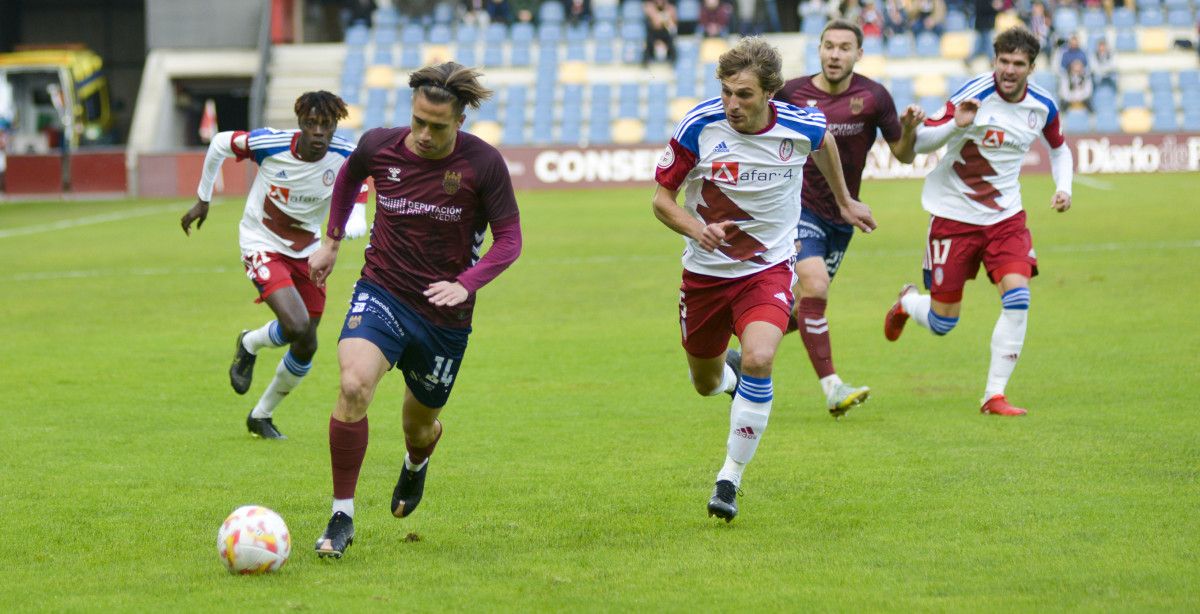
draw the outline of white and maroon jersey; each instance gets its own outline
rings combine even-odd
[[[956,133],[947,143],[945,154],[925,180],[922,196],[923,209],[936,216],[976,225],[991,225],[1017,214],[1022,208],[1019,177],[1022,161],[1036,139],[1043,138],[1052,149],[1065,145],[1056,104],[1049,93],[1033,84],[1028,84],[1025,94],[1018,102],[1007,102],[997,91],[993,73],[986,73],[973,78],[952,96],[943,110],[925,122],[925,126],[937,126],[953,120],[955,105],[967,99],[976,99],[981,102],[972,126]]]
[[[708,224],[730,220],[737,221],[737,228],[728,234],[724,244],[713,252],[704,251],[694,239],[685,237],[684,268],[694,273],[725,278],[744,277],[794,257],[795,228],[800,216],[804,166],[810,152],[819,149],[825,136],[826,119],[816,108],[800,108],[782,101],[769,101],[770,121],[764,130],[756,134],[741,134],[728,123],[720,97],[699,103],[680,123],[658,163],[656,181],[670,190],[684,189],[684,207],[694,218]]]
[[[259,168],[250,190],[239,227],[239,245],[243,255],[258,252],[274,252],[295,258],[305,258],[317,249],[322,223],[328,214],[334,181],[339,170],[354,149],[353,144],[335,136],[322,159],[312,162],[302,160],[295,154],[300,131],[263,128],[248,132],[240,131],[222,132],[215,136],[210,145],[198,194],[200,199],[210,201],[216,172],[224,158],[235,156],[238,162],[252,158]],[[360,202],[365,202],[365,193],[360,196]]]

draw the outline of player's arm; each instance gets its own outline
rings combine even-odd
[[[876,228],[876,224],[871,214],[870,208],[866,205],[853,198],[846,183],[837,146],[836,140],[827,135],[822,146],[811,154],[815,164],[825,179],[837,203],[843,218],[864,232],[869,233]]]
[[[912,104],[908,106],[899,119],[901,133],[898,139],[888,142],[889,148],[896,159],[903,163],[911,164],[915,158],[915,147],[917,130],[926,117],[919,105]]]
[[[1073,168],[1074,164],[1072,153],[1063,136],[1059,122],[1059,116],[1055,108],[1054,116],[1043,129],[1042,134],[1049,148],[1049,154],[1052,177],[1055,183],[1056,191],[1052,199],[1051,207],[1059,212],[1065,212],[1071,207],[1072,199]]]
[[[239,160],[249,156],[248,133],[240,131],[228,131],[219,133],[213,137],[206,154],[200,182],[197,190],[198,200],[181,218],[181,226],[186,235],[190,236],[191,224],[195,220],[197,229],[201,228],[207,216],[217,175],[224,160],[229,157],[237,156]]]
[[[714,251],[723,243],[728,233],[736,227],[736,221],[730,220],[707,224],[689,215],[677,202],[678,191],[659,184],[652,198],[653,211],[657,219],[673,231],[694,240],[706,251]]]
[[[360,148],[356,150],[341,168],[334,183],[325,235],[322,239],[321,246],[309,257],[310,277],[319,286],[323,286],[336,261],[341,241],[346,234],[345,227],[355,203],[362,191],[363,183],[367,176],[366,167],[359,157]]]
[[[916,153],[929,153],[937,150],[944,146],[950,139],[972,125],[980,103],[977,99],[967,99],[955,104],[948,102],[942,112],[926,120],[917,129],[915,148]]]

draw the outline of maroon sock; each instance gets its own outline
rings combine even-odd
[[[368,421],[365,416],[361,421],[350,423],[337,420],[331,416],[329,424],[329,443],[333,482],[334,499],[353,499],[360,470],[368,444]]]
[[[827,300],[807,297],[800,299],[798,306],[799,331],[815,371],[819,378],[824,378],[835,373],[831,355],[831,346],[825,312]]]
[[[429,458],[433,452],[444,431],[444,426],[437,420],[438,428],[438,432],[433,441],[428,445],[420,447],[416,447],[406,438],[405,443],[408,453],[409,459],[413,465],[419,465]]]

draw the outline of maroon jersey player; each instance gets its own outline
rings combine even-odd
[[[841,19],[828,23],[820,36],[821,73],[788,81],[775,98],[803,107],[815,106],[825,114],[828,132],[836,140],[847,187],[852,198],[857,199],[867,156],[879,132],[896,158],[908,164],[913,160],[916,129],[925,116],[917,105],[909,106],[899,118],[891,96],[881,84],[854,72],[855,63],[862,57],[862,31],[856,26]],[[796,235],[797,259],[795,269],[797,282],[793,290],[797,300],[792,308],[795,322],[825,395],[829,412],[839,418],[853,406],[865,401],[871,391],[867,386],[856,387],[842,381],[833,366],[829,328],[825,315],[829,286],[843,260],[855,228],[843,219],[828,183],[810,159],[805,168],[801,200],[803,208]]]
[[[314,278],[320,283],[333,267],[354,193],[368,176],[376,187],[376,212],[361,278],[354,289],[338,345],[341,380],[340,394],[330,419],[329,436],[333,483],[333,513],[326,530],[315,546],[319,555],[340,558],[353,539],[353,496],[368,441],[367,411],[380,379],[394,366],[404,379],[403,424],[407,452],[392,498],[392,514],[402,518],[415,510],[422,497],[429,459],[443,431],[439,415],[448,398],[465,353],[476,291],[503,272],[520,255],[521,239],[518,209],[506,164],[497,149],[461,130],[465,106],[475,108],[492,93],[478,82],[479,72],[452,62],[419,69],[409,77],[413,95],[412,127],[366,131],[336,181],[326,239],[310,260]],[[490,227],[494,242],[487,254],[479,258],[485,231]]]

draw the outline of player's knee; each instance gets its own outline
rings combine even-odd
[[[773,367],[774,352],[774,348],[757,348],[751,349],[743,348],[742,353],[741,368],[744,373],[757,377],[768,377]]]
[[[310,318],[306,312],[303,316],[284,318],[280,319],[280,324],[282,335],[289,341],[295,341],[304,339],[310,332]]]
[[[373,397],[374,383],[368,378],[351,370],[349,371],[344,370],[341,375],[340,382],[340,388],[341,396],[350,408],[365,408]]]
[[[942,316],[931,310],[928,318],[930,330],[935,334],[939,336],[943,336],[947,334],[957,325],[959,318],[955,317]]]
[[[1009,290],[1002,295],[1002,308],[1005,310],[1019,310],[1028,311],[1031,303],[1031,295],[1028,287],[1017,287]]]
[[[721,371],[716,375],[698,375],[689,371],[689,377],[694,388],[697,393],[703,396],[710,396],[721,393],[719,389],[721,382]]]

